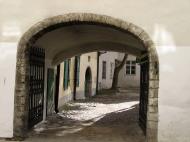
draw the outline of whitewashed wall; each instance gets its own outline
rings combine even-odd
[[[6,43],[8,42],[0,42],[0,85],[0,137],[12,137],[13,131],[13,112],[14,106],[13,108],[14,102],[14,91],[15,79],[16,55],[16,50],[17,44],[12,42]]]
[[[99,60],[99,71],[98,90],[107,89],[111,88],[113,77],[113,73],[111,74],[111,65],[109,64],[113,63],[114,64],[113,68],[113,72],[114,72],[115,65],[115,61],[116,59],[120,61],[122,61],[124,56],[124,53],[114,52],[107,52],[105,53],[100,55]],[[118,83],[118,87],[124,88],[128,88],[133,87],[138,88],[140,85],[140,67],[137,63],[136,66],[136,74],[134,75],[127,75],[126,72],[126,63],[121,70],[120,70]],[[102,69],[103,71],[102,62],[105,61],[106,61],[106,79],[103,79],[102,76]],[[127,60],[131,60],[136,61],[136,57],[129,54]]]
[[[79,82],[79,87],[77,87],[76,92],[76,99],[85,99],[84,91],[85,87],[85,74],[88,67],[90,67],[92,75],[92,95],[93,97],[96,93],[96,85],[97,69],[97,52],[91,52],[93,53],[88,53],[81,55],[80,62],[80,71],[79,75],[80,73]],[[88,56],[90,56],[90,61],[88,61]]]
[[[130,75],[126,74],[126,63],[123,68],[121,70],[119,74],[119,76],[118,87],[125,88],[139,88],[140,86],[140,65],[136,64],[136,73],[134,75]],[[136,57],[131,55],[128,55],[128,56],[127,60],[132,61],[136,61]],[[121,61],[123,59],[124,55],[119,54],[118,59]]]
[[[85,74],[88,67],[90,67],[92,74],[92,95],[95,95],[96,91],[96,85],[97,67],[97,53],[95,52],[90,53],[82,54],[80,57],[80,64],[79,81],[79,85],[76,89],[76,99],[85,99],[85,90],[84,92],[85,86]],[[72,100],[73,100],[73,90],[74,72],[74,58],[71,58],[70,75],[70,84],[68,87],[68,89],[64,90],[63,86],[64,70],[64,63],[61,64],[60,69],[60,78],[59,95],[59,107],[63,106],[66,103]],[[88,61],[88,56],[90,56],[90,61]]]
[[[100,90],[104,89],[108,89],[110,88],[112,84],[113,74],[111,76],[111,65],[109,64],[113,63],[114,64],[113,68],[115,68],[115,59],[117,59],[118,55],[118,53],[116,52],[108,52],[101,54],[99,57],[99,74],[98,79],[99,77],[98,82],[98,89]],[[106,79],[103,79],[102,76],[103,65],[102,65],[103,63],[101,62],[106,61]],[[113,71],[114,73],[114,70]]]
[[[74,68],[74,58],[71,58],[70,67],[70,73],[69,71],[70,78],[70,82],[67,89],[65,91],[64,88],[64,62],[60,64],[60,73],[59,88],[59,98],[58,107],[60,107],[64,105],[66,103],[72,100],[73,98],[73,85],[72,85],[74,78],[74,72],[73,74]]]
[[[190,42],[189,38],[190,28],[190,0],[184,0],[177,1],[169,0],[148,0],[144,1],[134,0],[91,0],[89,3],[84,0],[55,0],[57,1],[37,0],[30,1],[20,0],[15,1],[11,0],[0,0],[0,52],[1,50],[0,64],[0,137],[12,137],[13,117],[13,109],[15,74],[16,50],[16,46],[22,34],[28,30],[28,28],[44,18],[71,12],[88,12],[107,15],[122,19],[133,23],[143,28],[155,41],[159,55],[160,63],[160,78],[159,101],[159,142],[185,142],[190,140],[189,131],[190,133],[190,89],[190,76],[189,72],[190,68],[190,59],[189,55],[190,51]]]

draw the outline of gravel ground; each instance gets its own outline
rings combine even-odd
[[[33,142],[45,142],[43,141],[50,142],[62,142],[60,141],[67,142],[142,142],[146,140],[141,130],[138,125],[138,110],[139,98],[138,93],[134,93],[130,92],[131,93],[123,93],[115,95],[111,95],[107,94],[106,95],[102,94],[87,100],[82,100],[74,102],[70,102],[63,107],[61,112],[48,117],[47,121],[44,122],[35,126],[35,128],[30,132],[28,138],[24,141]]]

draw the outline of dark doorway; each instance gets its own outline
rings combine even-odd
[[[92,89],[92,75],[90,67],[88,67],[85,74],[85,97],[88,97],[86,98],[91,97]]]
[[[59,111],[58,112],[58,107],[59,93],[59,89],[60,75],[60,65],[58,65],[57,68],[56,81],[55,94],[54,102],[55,106],[55,112],[58,113]]]

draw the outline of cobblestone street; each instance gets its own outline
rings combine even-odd
[[[82,100],[68,103],[63,107],[61,112],[48,117],[47,121],[46,121],[35,126],[35,128],[29,133],[28,138],[24,141],[31,142],[62,142],[60,141],[67,142],[142,142],[146,140],[138,124],[138,101],[139,97],[137,92],[126,92],[115,95],[99,95],[90,99],[86,100]]]
[[[137,142],[142,142],[146,140],[141,130],[138,125],[138,100],[139,98],[137,93],[130,93],[129,92],[127,96],[126,93],[115,95],[99,95],[88,100],[84,100],[68,103],[67,105],[63,106],[63,110],[59,114],[55,114],[48,117],[47,121],[36,126],[33,131],[29,135],[26,141],[33,141],[37,142],[46,141],[54,141],[77,142]]]

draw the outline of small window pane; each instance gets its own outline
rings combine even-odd
[[[132,64],[135,65],[136,63],[136,61],[132,61]]]
[[[131,68],[132,70],[136,70],[134,69],[137,67],[133,66]]]
[[[130,65],[130,61],[127,61],[127,64]]]
[[[132,74],[134,75],[135,74],[135,70],[132,70],[131,73]]]
[[[126,69],[129,70],[130,70],[130,66],[126,66]]]
[[[129,75],[130,74],[130,70],[126,70],[126,74]]]
[[[136,74],[136,61],[132,60],[134,61],[127,61],[126,68],[126,74],[128,75],[132,75]]]

